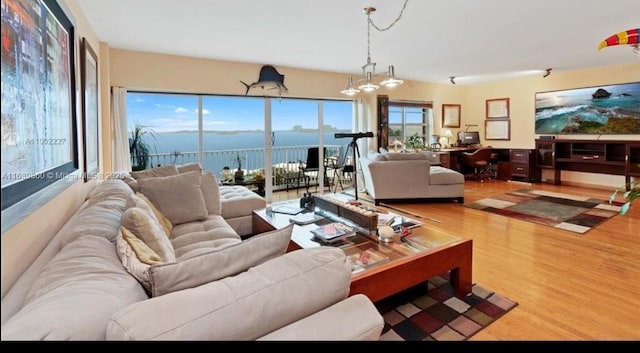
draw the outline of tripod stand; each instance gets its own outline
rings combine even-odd
[[[351,168],[347,171],[353,173],[354,192],[355,196],[355,200],[358,200],[358,193],[357,178],[358,180],[357,171],[357,163],[359,156],[360,158],[360,153],[359,148],[356,142],[358,137],[354,137],[347,147],[343,161],[346,161],[350,151],[351,151],[352,155],[352,160],[353,166],[352,164]],[[343,164],[343,168],[342,173],[347,172],[346,168]]]

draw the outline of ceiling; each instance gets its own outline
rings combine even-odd
[[[562,0],[515,1],[511,0],[445,0],[438,1],[410,0],[400,20],[390,29],[383,32],[371,30],[371,59],[376,62],[378,73],[393,63],[398,78],[441,83],[449,82],[449,76],[457,76],[456,84],[468,84],[515,77],[532,70],[551,68],[556,72],[627,63],[640,63],[640,55],[635,54],[627,44],[597,50],[598,43],[613,34],[640,26],[640,0],[610,0],[606,1]],[[362,10],[370,5],[378,9],[370,16],[377,27],[386,27],[398,17],[404,0],[233,0],[77,0],[100,40],[109,44],[111,48],[161,53],[334,72],[359,75],[367,57],[367,22]]]

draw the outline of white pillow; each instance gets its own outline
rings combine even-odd
[[[147,178],[139,180],[140,192],[146,196],[157,208],[158,210],[170,220],[173,225],[207,219],[208,212],[201,188],[201,173],[196,171],[192,171],[171,176]]]
[[[158,255],[163,262],[176,262],[175,253],[170,241],[159,222],[146,211],[137,207],[131,207],[122,214],[121,221],[121,226],[125,228],[141,240]]]

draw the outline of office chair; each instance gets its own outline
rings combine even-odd
[[[461,163],[464,171],[472,168],[473,172],[472,177],[477,180],[482,182],[485,180],[482,178],[490,178],[490,163],[493,149],[490,147],[484,147],[472,152],[464,152],[460,154]],[[464,176],[468,176],[466,172]]]

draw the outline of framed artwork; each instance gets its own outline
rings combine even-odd
[[[3,0],[2,15],[2,100],[1,104],[2,126],[2,211],[54,183],[63,179],[68,180],[78,169],[75,72],[75,42],[74,25],[56,0]]]
[[[497,119],[493,120],[485,120],[485,140],[510,140],[510,120],[506,119]]]
[[[629,83],[536,93],[535,98],[535,134],[640,134],[640,82]]]
[[[509,98],[500,98],[498,99],[490,99],[486,100],[486,119],[509,119]]]
[[[85,182],[95,177],[99,170],[99,137],[98,118],[99,114],[98,97],[98,60],[95,52],[90,45],[86,38],[83,38],[81,45],[81,67],[82,99],[82,114],[83,128],[84,150],[84,178]]]
[[[461,104],[442,104],[442,128],[459,128],[461,123]]]

